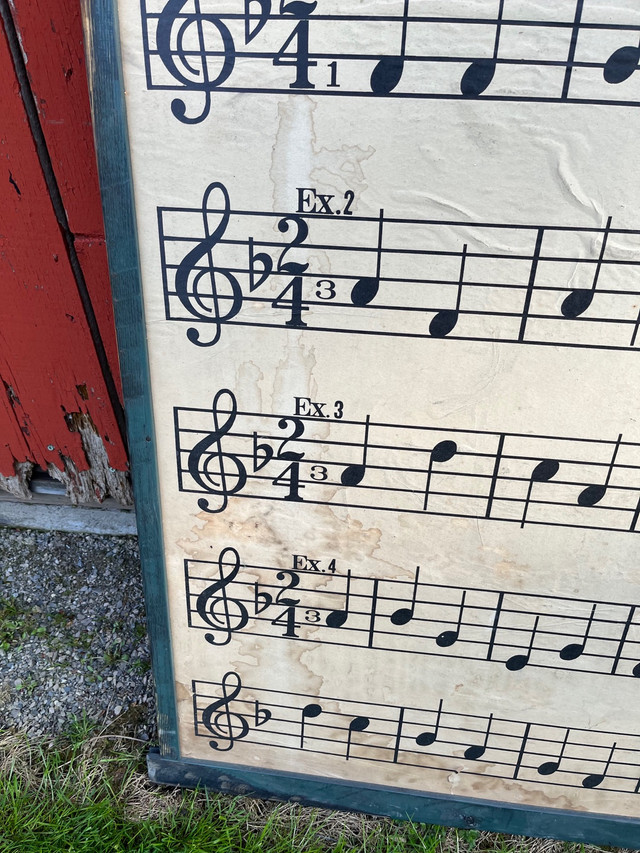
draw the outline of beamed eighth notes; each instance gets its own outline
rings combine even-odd
[[[249,94],[311,94],[324,97],[468,99],[638,106],[632,79],[638,67],[640,52],[633,0],[626,0],[628,18],[620,22],[584,14],[590,7],[588,0],[563,0],[560,19],[535,2],[519,3],[509,18],[503,0],[475,4],[479,17],[467,17],[452,4],[448,14],[425,15],[411,0],[395,0],[383,14],[330,13],[324,0],[247,0],[243,2],[211,5],[205,0],[168,0],[157,13],[148,1],[140,0],[148,89],[182,92],[170,102],[173,116],[184,124],[199,124],[210,114],[213,93],[238,92]],[[594,31],[612,36],[607,43],[595,47],[590,37]],[[188,107],[182,91],[195,93]],[[501,50],[506,39],[511,49]],[[514,36],[519,49],[514,53]]]
[[[585,438],[436,428],[425,425],[343,419],[343,401],[336,403],[336,415],[328,419],[300,414],[301,398],[297,398],[295,414],[239,411],[233,391],[222,389],[215,394],[211,409],[174,408],[174,418],[178,483],[180,491],[204,495],[197,500],[198,508],[207,513],[224,512],[230,498],[298,502],[302,504],[340,506],[364,510],[473,518],[512,523],[637,532],[640,509],[640,443],[623,441],[623,436]]]
[[[382,209],[376,217],[358,216],[351,190],[341,199],[299,187],[297,203],[290,213],[233,210],[228,189],[215,181],[206,188],[199,208],[157,208],[166,319],[187,325],[186,336],[195,346],[210,347],[220,340],[223,325],[339,334],[468,341],[497,341],[514,344],[629,350],[640,344],[640,292],[634,284],[634,275],[640,268],[636,247],[640,231],[613,228],[611,216],[597,228],[392,218]],[[192,224],[199,219],[201,227],[195,231]]]

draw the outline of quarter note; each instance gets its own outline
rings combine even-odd
[[[555,761],[548,761],[539,765],[538,769],[538,773],[545,776],[554,774],[559,768],[564,755],[570,731],[567,727],[558,757]]]
[[[370,79],[370,87],[373,94],[380,95],[388,95],[396,88],[402,77],[404,69],[409,8],[409,0],[405,0],[402,21],[401,47],[399,55],[384,57],[377,62]]]
[[[348,569],[346,579],[346,585],[345,606],[343,610],[336,610],[329,613],[325,620],[328,627],[335,628],[341,628],[346,622],[349,615],[350,595],[351,575],[351,571]]]
[[[363,450],[363,454],[362,463],[350,465],[345,468],[341,475],[341,483],[345,486],[356,486],[360,484],[366,472],[366,465],[368,449],[368,439],[370,423],[370,416],[366,416],[364,438],[362,446]]]
[[[527,652],[525,654],[519,653],[510,657],[505,664],[506,668],[510,671],[517,671],[522,669],[529,663],[531,654],[533,648],[538,626],[539,616],[536,616],[533,627]]]
[[[420,733],[415,740],[417,745],[422,746],[428,746],[433,744],[437,740],[440,724],[443,702],[442,698],[439,703],[434,730]]]
[[[524,505],[523,513],[520,526],[524,527],[526,520],[530,503],[533,486],[534,483],[548,482],[556,475],[559,469],[559,463],[555,460],[548,459],[540,461],[534,468],[530,478],[527,494]]]
[[[433,448],[430,454],[424,496],[423,511],[427,511],[428,500],[430,491],[433,463],[443,463],[448,461],[454,456],[457,451],[457,444],[453,441],[447,439],[436,444]]]
[[[350,300],[355,307],[365,307],[375,298],[379,290],[381,269],[383,236],[384,220],[384,211],[382,208],[379,215],[377,248],[376,253],[376,275],[373,277],[365,277],[358,279],[352,289],[350,296]]]
[[[202,341],[198,330],[192,327],[187,329],[187,337],[190,342],[199,346],[212,346],[219,340],[222,324],[236,316],[242,307],[243,295],[239,282],[235,275],[228,270],[216,267],[213,257],[213,249],[224,236],[230,217],[230,198],[226,188],[222,183],[213,182],[207,188],[204,194],[201,209],[205,236],[180,262],[175,275],[175,286],[176,294],[182,305],[190,314],[199,320],[216,326],[213,339],[208,341]],[[219,223],[213,231],[209,231],[209,203],[211,195],[219,189],[223,197],[223,209]],[[221,308],[220,278],[225,279],[229,286],[229,294],[223,296],[229,303],[225,310]],[[199,268],[202,262],[205,267]]]
[[[473,745],[467,748],[464,753],[464,757],[470,760],[476,760],[482,757],[486,750],[493,718],[493,714],[490,714],[484,740],[482,745]]]
[[[222,451],[221,439],[231,430],[237,415],[237,405],[235,397],[229,389],[222,389],[215,394],[211,410],[214,424],[214,430],[194,445],[188,456],[187,466],[189,474],[204,491],[222,496],[221,506],[215,510],[211,508],[208,500],[202,498],[198,499],[198,508],[210,513],[222,512],[227,506],[228,496],[238,493],[245,486],[247,479],[246,469],[240,459],[235,456]],[[225,395],[229,398],[228,407],[223,407],[220,402]],[[233,471],[227,470],[227,465],[233,466]],[[213,465],[217,466],[211,471]]]
[[[348,730],[348,736],[346,754],[345,758],[349,761],[352,739],[353,732],[361,732],[366,730],[370,724],[370,719],[363,716],[357,716],[351,720]]]
[[[611,225],[612,217],[609,217],[604,230],[601,247],[594,274],[593,280],[590,288],[577,288],[573,290],[564,299],[561,306],[561,312],[564,317],[568,319],[574,319],[581,315],[588,309],[592,302],[596,289],[603,261]]]
[[[436,644],[440,647],[449,647],[455,644],[459,638],[461,628],[462,620],[466,597],[466,590],[462,592],[462,593],[458,616],[457,626],[455,630],[447,630],[439,634],[436,638]]]
[[[590,774],[582,780],[582,786],[586,788],[594,788],[599,786],[605,779],[609,769],[617,744],[615,742],[612,746],[604,768],[601,774]]]
[[[459,317],[467,251],[467,244],[464,244],[462,252],[457,291],[456,305],[455,309],[447,309],[437,312],[431,321],[429,328],[429,332],[432,337],[439,338],[445,337],[454,329],[457,324]]]
[[[201,619],[220,634],[205,633],[205,640],[213,645],[224,645],[230,642],[232,632],[240,630],[245,627],[248,621],[248,611],[241,600],[227,597],[227,588],[235,579],[240,568],[240,556],[234,548],[229,547],[222,550],[219,556],[219,579],[202,591],[198,596],[196,602],[196,610]],[[231,571],[225,575],[225,560],[229,555],[232,561]],[[220,603],[222,613],[218,612]]]
[[[603,76],[605,81],[610,84],[618,84],[627,80],[638,68],[640,60],[640,44],[637,46],[630,45],[619,48],[610,55],[603,68]]]
[[[303,708],[301,714],[301,725],[300,748],[304,748],[305,724],[306,720],[317,718],[322,712],[322,707],[316,703],[310,703]]]
[[[616,442],[608,469],[604,484],[594,484],[589,486],[582,491],[578,497],[577,502],[579,506],[593,506],[599,502],[606,494],[614,467],[617,454],[621,443],[622,435],[620,434]]]
[[[560,659],[569,661],[574,660],[581,656],[584,652],[586,645],[593,623],[597,605],[595,602],[592,607],[585,631],[581,643],[572,643],[563,647],[559,653]]]
[[[391,623],[398,626],[402,626],[408,624],[414,617],[417,595],[419,579],[419,574],[420,568],[417,566],[414,581],[411,607],[403,607],[394,611],[390,617]]]
[[[481,59],[473,61],[462,76],[460,87],[463,96],[477,96],[483,93],[491,83],[495,74],[498,58],[504,7],[504,0],[500,0],[496,24],[496,31],[492,59]]]

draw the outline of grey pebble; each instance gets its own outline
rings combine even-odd
[[[109,724],[121,715],[129,733],[146,740],[155,738],[155,706],[149,671],[150,661],[148,638],[136,626],[145,624],[144,604],[137,542],[135,538],[59,532],[39,532],[0,527],[0,634],[5,635],[5,627],[18,624],[9,640],[9,649],[0,649],[0,727],[21,730],[34,737],[67,731],[75,718],[84,715],[99,725]]]

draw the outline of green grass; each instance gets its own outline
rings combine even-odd
[[[86,722],[79,722],[68,736],[51,741],[34,742],[21,735],[0,732],[0,853],[160,853],[368,853],[581,853],[594,853],[598,849],[541,840],[532,840],[475,832],[466,832],[307,808],[288,804],[273,804],[247,798],[234,798],[210,792],[156,788],[147,780],[142,746],[128,735],[107,730],[99,732]]]

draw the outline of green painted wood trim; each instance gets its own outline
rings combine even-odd
[[[636,849],[640,847],[640,822],[633,819],[528,806],[508,805],[495,801],[461,798],[413,791],[304,775],[193,761],[172,761],[151,750],[147,760],[150,778],[161,785],[214,789],[233,795],[248,795],[261,798],[293,801],[301,804],[387,816],[396,819],[457,827],[468,830],[479,829],[517,835],[533,836],[602,845],[613,845]]]
[[[175,697],[159,491],[141,282],[119,39],[114,0],[82,0],[89,83],[111,279],[125,406],[147,617],[156,690],[160,741],[163,755],[178,758],[177,715]]]

